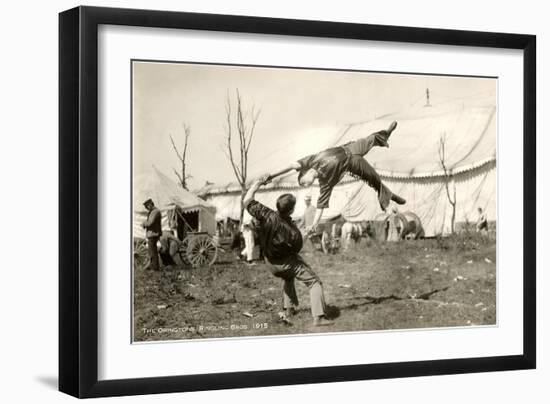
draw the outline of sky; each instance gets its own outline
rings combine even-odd
[[[322,129],[370,119],[388,113],[396,112],[426,101],[426,88],[430,88],[430,101],[435,103],[478,94],[496,94],[496,79],[318,70],[176,63],[133,62],[133,121],[134,175],[145,174],[153,165],[176,181],[173,168],[179,169],[179,162],[170,142],[171,134],[179,146],[183,147],[183,123],[191,127],[188,149],[187,171],[192,177],[189,181],[190,189],[200,188],[207,181],[220,184],[236,180],[225,152],[225,105],[228,94],[234,102],[236,89],[240,92],[246,112],[253,107],[261,111],[250,150],[250,165],[255,168],[272,152],[284,146],[302,141],[304,136],[313,136]]]

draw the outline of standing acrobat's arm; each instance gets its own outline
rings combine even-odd
[[[264,175],[256,180],[252,185],[247,192],[243,201],[243,206],[246,208],[254,199],[255,198],[255,194],[262,185],[268,180],[268,176]]]

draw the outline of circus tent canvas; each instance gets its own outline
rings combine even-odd
[[[319,128],[292,138],[308,140],[303,142],[289,142],[261,159],[261,164],[251,164],[252,179],[289,161],[323,149],[343,144],[361,138],[388,126],[394,120],[398,122],[398,127],[392,135],[389,148],[374,148],[366,158],[376,169],[389,188],[407,199],[407,204],[400,209],[413,211],[421,218],[427,236],[450,233],[451,209],[446,192],[446,179],[438,153],[440,139],[444,139],[448,153],[445,157],[445,164],[452,176],[449,185],[453,191],[456,186],[456,222],[475,222],[478,207],[482,208],[491,220],[496,219],[497,211],[496,169],[497,165],[496,144],[496,94],[484,93],[456,99],[448,99],[435,103],[426,103],[424,99],[408,108],[373,119],[340,126]],[[380,212],[376,194],[367,185],[348,176],[334,189],[329,210],[324,211],[323,219],[341,215],[348,221],[373,220]],[[197,191],[217,208],[217,221],[227,218],[238,219],[240,212],[240,189],[235,183],[211,184]],[[277,180],[258,193],[258,199],[269,206],[274,206],[277,196],[284,192],[291,192],[297,196],[298,201],[294,216],[299,217],[303,212],[305,195],[311,195],[315,201],[319,187],[300,188],[296,180],[297,174],[292,173]]]

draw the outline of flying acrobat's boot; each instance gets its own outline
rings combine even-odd
[[[376,135],[376,140],[375,145],[382,147],[389,147],[388,140],[393,131],[395,130],[397,126],[397,122],[393,121],[388,128],[389,129],[379,131]]]
[[[392,192],[381,182],[378,194],[379,203],[381,208],[384,212],[389,205],[390,199],[398,204],[402,205],[406,203],[405,199]]]

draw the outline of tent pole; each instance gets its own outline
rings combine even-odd
[[[186,220],[177,208],[176,206],[175,208],[174,208],[177,214],[184,223],[185,226],[187,231],[189,232],[193,232],[194,230],[188,223]]]

